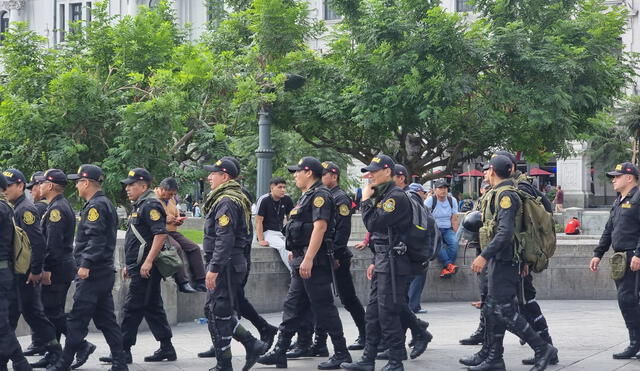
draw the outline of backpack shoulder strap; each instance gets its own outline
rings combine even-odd
[[[434,211],[437,204],[437,197],[434,195],[431,196],[432,201],[431,212],[433,212]]]
[[[449,203],[451,209],[453,209],[453,203],[452,198],[451,196],[447,196],[447,199]]]

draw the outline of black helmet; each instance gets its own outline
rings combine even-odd
[[[478,211],[471,211],[466,214],[463,219],[459,234],[460,240],[463,244],[470,243],[479,243],[479,230],[482,226],[481,213]]]

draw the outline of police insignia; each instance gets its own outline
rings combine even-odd
[[[13,173],[8,171],[4,171],[3,174],[4,176],[9,178],[13,177],[14,174]]]
[[[130,172],[129,170],[128,176],[132,177],[136,174],[135,173],[132,169]]]
[[[154,209],[153,208],[150,212],[149,216],[152,221],[157,221],[160,219],[161,215],[159,211]]]
[[[391,198],[389,199],[383,203],[382,207],[385,212],[393,212],[395,209],[395,199]]]
[[[324,169],[327,169],[329,165],[327,162],[322,162],[322,164],[321,164]]]
[[[90,208],[87,215],[87,218],[90,222],[94,222],[99,219],[99,212],[94,208]]]
[[[61,215],[59,210],[55,209],[53,210],[52,210],[49,216],[49,220],[52,222],[59,222],[61,219]]]
[[[339,206],[339,210],[338,210],[340,215],[344,216],[348,216],[350,211],[349,212],[349,207],[345,204],[343,204]]]
[[[620,206],[623,208],[631,208],[631,203],[628,202],[623,204]]]
[[[318,196],[314,199],[313,204],[314,206],[319,208],[323,206],[325,202],[324,198],[322,196]]]
[[[222,215],[222,216],[218,218],[219,225],[222,227],[226,227],[229,223],[230,222],[230,218],[225,214]]]
[[[507,209],[511,207],[512,205],[512,203],[510,197],[506,196],[503,196],[500,201],[500,207],[504,209]]]
[[[618,164],[617,166],[616,164],[615,170],[618,171],[622,170],[622,164]]]
[[[25,212],[23,215],[23,222],[27,225],[33,225],[36,219],[34,215],[29,211],[25,211]]]

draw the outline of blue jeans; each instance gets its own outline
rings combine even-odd
[[[411,311],[416,312],[420,310],[421,308],[420,304],[421,300],[421,295],[425,285],[427,272],[425,272],[414,276],[410,284],[408,294],[408,304]]]
[[[449,264],[453,264],[456,260],[458,249],[458,241],[456,238],[456,234],[452,228],[439,228],[442,236],[442,244],[440,250],[439,259],[445,269]]]

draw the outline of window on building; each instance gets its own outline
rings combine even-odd
[[[86,10],[86,20],[87,22],[91,22],[92,18],[92,2],[86,2],[85,8]]]
[[[341,18],[339,14],[333,9],[330,6],[329,1],[331,0],[324,0],[324,19],[327,20],[337,20]]]
[[[0,41],[4,40],[4,34],[9,28],[9,13],[5,11],[3,11],[0,15]]]
[[[82,4],[80,3],[71,3],[73,4],[69,4],[70,8],[70,18],[71,22],[75,22],[83,20],[82,19]]]
[[[60,42],[64,42],[65,40],[66,16],[66,8],[65,4],[60,4],[59,7],[59,15],[58,13],[59,21],[59,33],[60,37],[59,40]]]
[[[459,12],[470,12],[474,11],[474,10],[473,6],[469,4],[468,0],[456,0],[456,11]]]

